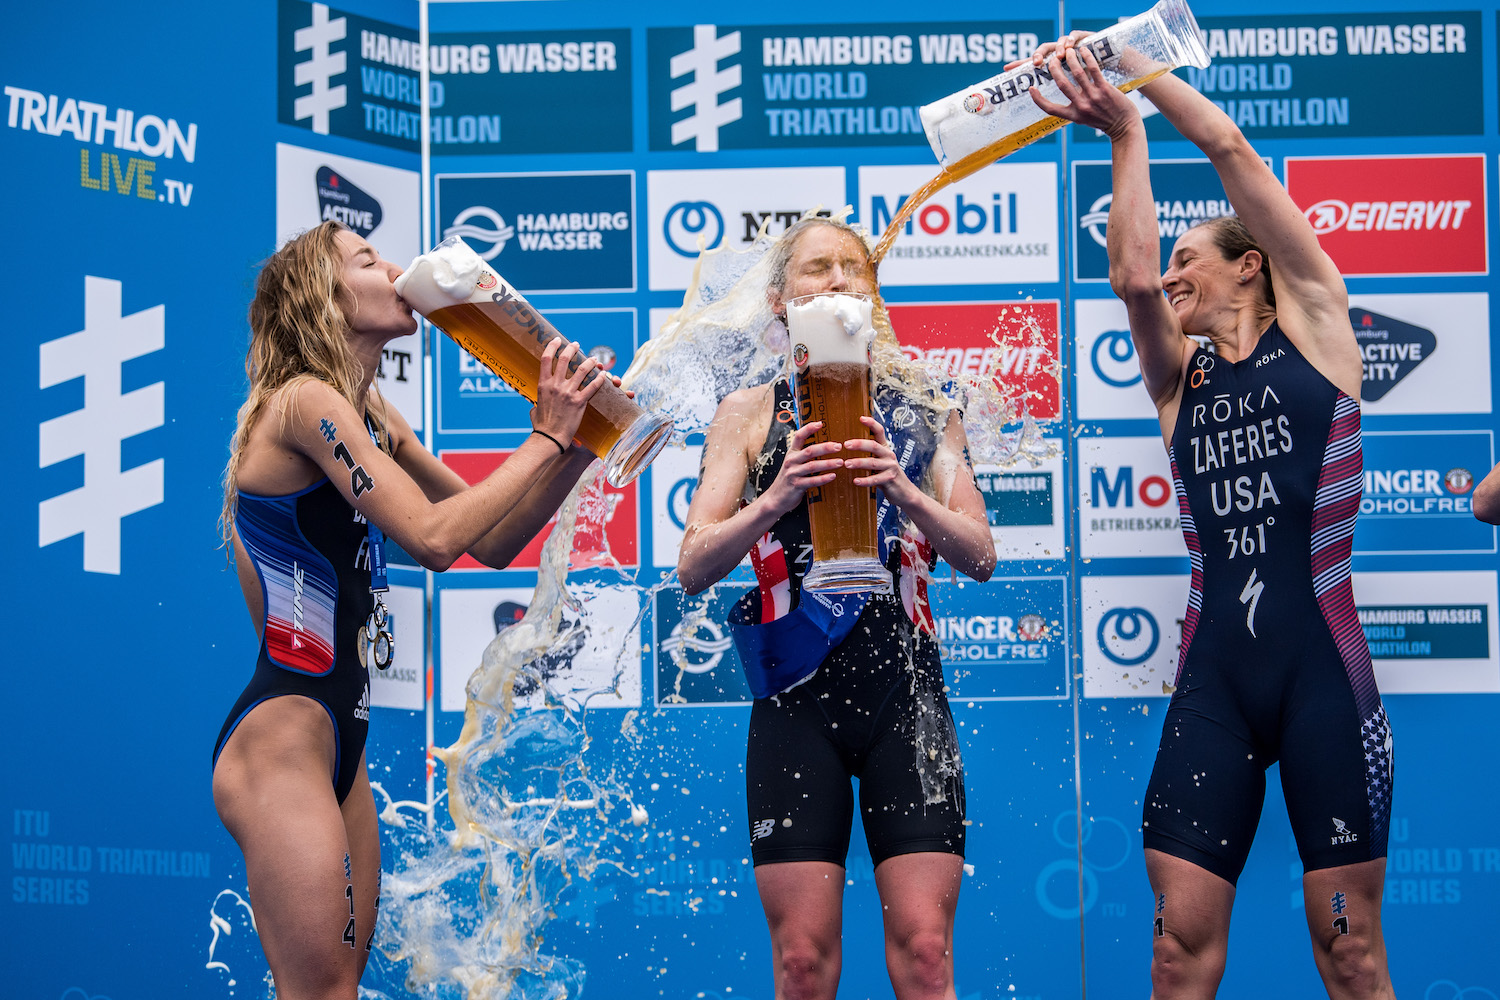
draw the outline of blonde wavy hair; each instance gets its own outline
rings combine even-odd
[[[366,413],[382,450],[391,453],[384,401],[372,384],[367,393],[362,386],[364,375],[348,344],[349,321],[338,301],[346,290],[342,281],[343,255],[337,236],[348,227],[330,220],[289,240],[262,265],[248,314],[251,336],[245,364],[248,386],[247,396],[239,411],[223,482],[223,505],[219,519],[220,536],[229,547],[237,511],[237,475],[244,446],[253,427],[279,392],[303,380],[317,379],[334,387],[357,411]],[[282,408],[281,417],[284,423],[288,413]]]

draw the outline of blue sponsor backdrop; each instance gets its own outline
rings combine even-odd
[[[1029,40],[1137,12],[1096,0],[1008,8],[1005,21],[912,21],[909,6],[876,0],[849,25],[785,0],[719,14],[676,0],[633,11],[602,2],[433,5],[431,56],[417,46],[418,5],[405,0],[198,7],[168,1],[150,16],[89,0],[60,10],[34,4],[9,13],[3,53],[7,230],[0,261],[25,283],[12,297],[11,479],[1,504],[14,584],[3,750],[11,764],[0,797],[10,864],[0,912],[16,997],[136,998],[262,996],[266,968],[248,918],[243,859],[217,821],[209,795],[209,750],[255,654],[234,576],[217,546],[218,480],[243,383],[244,317],[256,266],[275,246],[277,142],[407,170],[420,169],[420,62],[430,65],[431,243],[457,226],[513,281],[585,348],[609,348],[623,372],[656,310],[678,305],[681,293],[648,291],[645,171],[826,167],[844,170],[846,201],[860,203],[859,166],[936,167],[914,120],[916,106],[993,74]],[[1134,380],[1128,342],[1088,331],[1089,358],[1075,355],[1075,318],[1108,295],[1101,237],[1110,184],[1099,137],[1074,129],[1015,154],[1014,162],[1056,165],[1062,187],[1053,210],[1066,260],[1059,282],[1014,281],[999,260],[989,284],[886,286],[890,302],[1057,300],[1063,304],[1062,476],[1067,550],[1050,561],[1005,563],[987,585],[940,580],[932,587],[966,767],[972,828],[954,955],[960,998],[1053,998],[1147,992],[1151,901],[1140,854],[1140,803],[1166,700],[1134,677],[1174,647],[1181,598],[1086,607],[1082,578],[1179,579],[1185,558],[1078,558],[1076,436],[1151,438],[1158,430],[1146,413],[1077,421],[1079,392]],[[1500,996],[1500,973],[1473,943],[1500,930],[1500,805],[1465,778],[1500,766],[1482,740],[1496,707],[1495,534],[1460,510],[1495,457],[1488,399],[1478,408],[1366,416],[1367,508],[1356,535],[1356,573],[1484,573],[1489,592],[1430,601],[1418,587],[1363,609],[1465,609],[1464,621],[1378,626],[1393,655],[1487,662],[1472,692],[1387,697],[1400,751],[1384,917],[1397,991],[1436,998]],[[608,869],[566,894],[547,945],[586,964],[590,988],[635,997],[769,997],[769,947],[748,864],[741,767],[747,696],[721,622],[744,574],[711,595],[705,622],[684,636],[683,613],[702,599],[661,590],[642,623],[642,702],[624,739],[625,709],[594,709],[594,752],[616,765],[650,816],[629,872]],[[1284,5],[1245,16],[1227,0],[1197,2],[1215,63],[1190,79],[1229,109],[1281,177],[1288,157],[1481,153],[1489,167],[1468,219],[1493,227],[1497,130],[1496,3],[1440,14],[1397,2]],[[1238,894],[1225,997],[1321,997],[1308,957],[1297,862],[1273,770],[1261,832]],[[429,440],[434,449],[514,448],[527,407],[435,343]],[[427,745],[453,743],[462,720],[428,699],[424,712],[375,707],[369,756],[373,776],[393,799],[429,800]],[[1198,152],[1150,118],[1163,244],[1223,195]],[[1403,312],[1355,325],[1388,332],[1367,376],[1371,400],[1416,365],[1439,366],[1460,349],[1441,323]],[[847,873],[845,926],[851,958],[879,947],[880,917],[867,851],[857,830]],[[1494,280],[1463,261],[1455,277],[1351,278],[1353,294],[1492,293]],[[1046,525],[1052,514],[1032,484],[1009,481],[989,492],[994,527]],[[397,565],[395,584],[530,588],[532,572],[471,573],[454,583]],[[882,963],[847,960],[844,995],[888,995]],[[1124,697],[1085,696],[1084,658],[1107,662]],[[405,969],[377,956],[364,985],[400,996]],[[643,583],[660,579],[649,509],[638,525]],[[428,683],[473,669],[428,657]],[[1129,610],[1150,616],[1156,642],[1122,625]],[[788,209],[773,200],[723,216],[734,233],[744,212]],[[711,223],[712,198],[686,226]]]

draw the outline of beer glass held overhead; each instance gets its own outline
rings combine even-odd
[[[415,309],[526,398],[535,403],[537,392],[535,374],[543,351],[551,338],[562,335],[457,236],[444,240],[427,253],[417,257],[396,282],[396,291],[407,305]],[[634,480],[654,458],[672,434],[672,423],[666,416],[646,412],[614,385],[607,383],[591,398],[577,433],[578,442],[604,461],[607,481],[618,488]],[[576,355],[569,366],[574,369],[583,359]]]
[[[793,366],[793,384],[799,426],[818,420],[824,423],[810,443],[841,441],[874,436],[859,418],[871,415],[871,349],[874,337],[870,296],[834,291],[799,297],[786,302]],[[856,470],[838,469],[832,482],[807,490],[813,551],[812,563],[802,582],[803,589],[833,593],[892,592],[892,576],[879,559],[876,489],[854,485]],[[830,457],[853,458],[860,454],[846,449]]]

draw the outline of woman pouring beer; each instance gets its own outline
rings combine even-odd
[[[1345,283],[1303,214],[1231,119],[1185,82],[1167,73],[1141,89],[1165,118],[1212,162],[1236,215],[1203,223],[1179,237],[1163,272],[1145,126],[1135,106],[1105,80],[1093,53],[1070,37],[1042,47],[1033,60],[1047,61],[1068,105],[1032,96],[1043,111],[1101,130],[1111,138],[1114,182],[1107,234],[1111,285],[1126,305],[1133,341],[1170,457],[1193,571],[1176,682],[1144,804],[1145,866],[1155,897],[1151,978],[1157,1000],[1213,997],[1225,970],[1232,903],[1261,813],[1267,767],[1276,762],[1303,869],[1303,898],[1315,963],[1330,998],[1392,997],[1380,916],[1392,787],[1392,738],[1351,591],[1350,554],[1362,474],[1359,398],[1363,363],[1350,322]]]
[[[887,384],[876,389],[876,416],[859,416],[864,433],[841,441],[815,441],[825,422],[807,419],[794,429],[792,390],[786,377],[730,393],[722,400],[706,433],[701,478],[689,511],[677,572],[686,593],[702,592],[750,555],[759,582],[736,607],[730,621],[755,699],[750,720],[746,765],[748,820],[756,880],[770,932],[776,995],[833,999],[841,970],[841,915],[844,869],[855,805],[850,779],[859,778],[859,805],[883,907],[888,973],[899,1000],[952,997],[952,936],[963,862],[965,805],[962,768],[925,592],[925,575],[939,555],[974,580],[988,579],[996,559],[983,501],[968,466],[963,423],[933,392],[916,399]],[[881,497],[879,529],[884,568],[897,579],[892,593],[826,595],[802,586],[814,540],[808,501],[841,477]],[[809,217],[790,227],[768,253],[767,299],[782,320],[792,299],[824,293],[857,300],[877,290],[869,247],[859,231],[828,218]]]
[[[425,567],[440,572],[466,551],[490,566],[505,566],[546,522],[595,456],[571,443],[588,400],[604,382],[589,358],[568,372],[577,347],[555,338],[543,353],[533,433],[486,479],[470,487],[425,449],[401,414],[385,403],[373,383],[385,344],[416,329],[416,321],[392,285],[401,270],[353,232],[330,221],[289,241],[264,264],[249,312],[248,396],[240,410],[225,478],[221,524],[260,643],[255,673],[226,720],[214,750],[213,795],[219,816],[244,853],[256,926],[280,998],[354,998],[372,943],[380,879],[380,842],[364,753],[369,714],[369,668],[389,665],[393,640],[381,593],[385,587],[384,540],[388,535]]]

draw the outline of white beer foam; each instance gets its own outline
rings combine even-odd
[[[485,269],[482,259],[463,241],[457,238],[444,241],[426,254],[419,255],[395,282],[395,291],[407,305],[425,315],[442,308],[469,301],[476,292],[476,285]]]
[[[788,303],[787,311],[792,343],[807,345],[810,363],[846,363],[867,364],[869,348],[875,335],[872,319],[872,301],[866,297],[835,293],[808,297]]]

